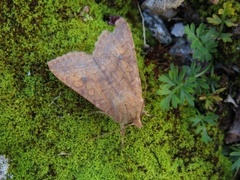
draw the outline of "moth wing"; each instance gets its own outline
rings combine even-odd
[[[48,62],[48,66],[54,75],[65,84],[81,95],[93,104],[98,108],[107,114],[112,116],[113,112],[113,105],[111,100],[114,95],[109,88],[105,79],[105,75],[101,71],[98,66],[94,61],[92,56],[83,52],[71,52],[52,60]]]
[[[113,88],[116,88],[120,86],[122,88],[117,90],[126,91],[131,91],[135,95],[137,99],[142,99],[142,90],[137,63],[136,52],[135,54],[134,44],[131,31],[126,21],[122,17],[115,22],[116,27],[112,33],[105,31],[99,36],[98,40],[95,45],[95,49],[92,56],[96,59],[99,64],[99,66],[102,70],[107,69],[107,70],[114,82],[115,81],[117,86]]]
[[[110,86],[112,90],[114,90],[115,94],[112,100],[114,109],[113,116],[117,121],[124,124],[128,122],[133,122],[136,126],[140,127],[141,125],[136,124],[141,124],[140,119],[143,110],[144,102],[142,96],[141,82],[140,80],[135,51],[131,32],[126,21],[122,18],[121,18],[115,22],[116,28],[112,33],[105,31],[99,36],[98,40],[95,45],[95,49],[93,53],[93,57],[98,64],[99,68],[105,74]]]

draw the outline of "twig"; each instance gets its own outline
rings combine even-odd
[[[148,48],[149,46],[146,42],[146,36],[145,29],[144,18],[142,13],[141,8],[138,2],[138,7],[142,20],[143,36],[144,44],[144,48]]]
[[[50,107],[54,102],[54,101],[60,97],[61,93],[61,91],[58,96],[53,99],[49,105]]]

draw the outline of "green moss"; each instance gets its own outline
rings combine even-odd
[[[137,8],[132,6],[131,1],[113,4],[109,1],[103,1],[97,5],[94,1],[75,0],[69,1],[60,0],[54,1],[12,1],[2,0],[0,4],[2,8],[0,15],[1,28],[0,57],[0,154],[6,154],[10,159],[10,173],[14,179],[137,179],[199,179],[227,179],[231,176],[230,163],[221,153],[222,136],[217,128],[212,129],[213,142],[206,146],[194,132],[187,120],[192,115],[186,106],[180,113],[180,117],[173,113],[163,112],[159,109],[160,99],[154,94],[158,87],[158,82],[152,73],[153,65],[144,66],[141,50],[143,44],[141,24],[133,21],[138,15]],[[152,117],[145,116],[143,120],[144,127],[140,130],[133,127],[128,127],[125,138],[125,147],[121,150],[121,137],[119,131],[111,133],[119,128],[118,124],[114,123],[111,119],[100,113],[94,113],[96,109],[88,102],[59,81],[48,69],[46,62],[69,51],[78,50],[91,53],[98,36],[104,29],[113,30],[102,20],[105,14],[121,15],[127,19],[132,28],[143,86],[146,105],[146,109]],[[80,18],[79,13],[86,4],[90,9],[89,15],[94,19],[85,22]]]

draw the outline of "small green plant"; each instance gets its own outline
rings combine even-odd
[[[218,89],[213,93],[209,93],[210,88],[210,84],[206,82],[210,79],[203,75],[207,72],[212,66],[211,62],[202,72],[201,70],[201,66],[197,66],[195,62],[193,62],[190,67],[186,66],[183,66],[180,72],[178,67],[171,64],[168,74],[164,74],[159,77],[159,80],[161,83],[160,89],[157,92],[158,95],[162,95],[163,97],[160,103],[161,108],[165,110],[169,110],[172,105],[173,108],[177,108],[179,104],[180,105],[187,103],[193,107],[194,107],[194,103],[197,95],[198,97],[201,93],[205,95],[200,96],[199,100],[205,100],[205,110],[212,110],[214,106],[214,103],[218,102],[222,100],[219,96],[219,92],[220,93],[226,89],[224,88]],[[210,143],[211,139],[207,132],[207,125],[217,125],[216,121],[219,117],[213,113],[209,113],[209,112],[205,115],[201,115],[197,109],[195,108],[197,115],[189,120],[193,123],[192,126],[197,128],[196,131],[197,134],[201,134],[201,139],[205,144]]]
[[[206,94],[199,97],[200,100],[205,101],[204,107],[206,108],[204,109],[210,110],[214,110],[214,103],[218,103],[222,101],[222,99],[219,94],[225,90],[227,88],[219,88],[221,89],[217,89],[214,93],[210,94]]]
[[[210,66],[207,68],[202,72],[200,72],[201,70],[200,66],[196,66],[196,64],[192,63],[190,67],[184,65],[180,73],[178,67],[171,64],[170,67],[168,74],[164,74],[159,77],[159,81],[162,83],[159,90],[157,92],[158,95],[162,95],[165,96],[160,103],[161,108],[169,111],[170,105],[175,108],[177,108],[179,104],[183,104],[186,102],[192,106],[194,106],[194,102],[195,98],[194,95],[199,92],[209,89],[209,86],[205,83],[206,79],[199,77],[202,75],[208,70]]]
[[[188,40],[191,41],[191,48],[193,51],[193,57],[194,59],[198,59],[200,61],[211,61],[212,59],[212,54],[216,52],[217,51],[216,47],[218,46],[218,42],[216,40],[217,36],[216,35],[218,34],[214,28],[207,29],[205,25],[202,23],[200,24],[198,28],[197,29],[193,23],[190,25],[185,26],[185,32],[187,35]]]
[[[219,34],[214,28],[208,28],[202,22],[197,29],[194,24],[185,27],[185,31],[187,35],[188,40],[191,41],[191,48],[193,51],[193,61],[190,66],[183,66],[180,72],[179,68],[171,64],[168,74],[160,75],[159,80],[161,83],[160,89],[156,93],[163,96],[163,97],[160,103],[161,109],[169,110],[171,106],[175,108],[186,103],[194,107],[196,112],[198,112],[196,116],[190,119],[193,127],[196,127],[196,133],[201,135],[201,140],[206,144],[211,141],[211,137],[207,134],[207,125],[217,125],[216,120],[219,118],[216,114],[208,112],[206,115],[201,115],[195,107],[195,103],[196,99],[204,100],[205,104],[204,106],[205,110],[214,110],[214,103],[217,103],[222,100],[219,96],[219,93],[225,89],[214,90],[217,86],[217,82],[218,77],[214,75],[213,55],[217,50],[218,43],[217,38]],[[205,67],[196,63],[196,61],[203,64],[207,62],[207,66]],[[204,75],[208,70],[209,76]]]
[[[214,25],[220,25],[220,32],[222,32],[224,24],[228,27],[236,26],[237,24],[234,23],[235,19],[236,18],[226,18],[229,17],[233,17],[235,14],[235,10],[232,6],[232,3],[228,1],[223,4],[223,9],[219,9],[218,14],[222,16],[220,18],[218,15],[214,14],[213,13],[212,17],[208,17],[207,20],[210,23]]]
[[[230,156],[233,162],[234,162],[231,168],[233,170],[234,170],[238,171],[240,167],[240,147],[239,145],[237,146],[231,146],[231,150],[233,150],[230,154]]]
[[[225,42],[232,42],[231,38],[231,33],[224,33],[222,32],[225,24],[228,27],[236,26],[238,25],[234,23],[235,19],[235,18],[232,17],[235,15],[235,10],[232,6],[232,3],[228,1],[223,4],[223,9],[219,9],[218,14],[221,16],[219,17],[218,15],[214,14],[210,17],[207,18],[208,23],[215,25],[219,25],[218,38],[222,39]]]
[[[201,134],[201,140],[206,144],[210,142],[211,141],[211,137],[209,136],[207,132],[207,127],[205,126],[210,125],[215,125],[217,124],[216,120],[217,122],[218,117],[217,115],[211,112],[209,112],[205,115],[199,114],[192,118],[190,118],[191,123],[192,121],[192,126],[195,127],[197,127],[196,132],[197,134]]]
[[[157,92],[157,94],[167,96],[163,98],[163,99],[160,103],[161,107],[164,109],[169,109],[170,107],[170,103],[175,108],[177,108],[178,104],[183,104],[186,100],[190,105],[194,106],[194,99],[195,99],[192,95],[196,86],[195,83],[195,79],[197,78],[191,77],[186,78],[185,76],[186,72],[184,70],[179,73],[178,67],[171,64],[170,67],[169,73],[166,75],[161,75],[158,80],[165,84],[160,86],[160,88]]]

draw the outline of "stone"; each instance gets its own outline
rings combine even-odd
[[[153,36],[154,37],[162,44],[168,45],[169,44],[172,42],[172,38],[165,25],[161,18],[156,15],[152,14],[150,10],[147,9],[143,11],[144,22],[146,26],[151,32]]]
[[[145,0],[141,5],[141,6],[143,9],[147,9],[151,10],[154,14],[160,15],[167,11],[167,10],[171,9],[175,9],[179,7],[184,1],[185,0]]]

